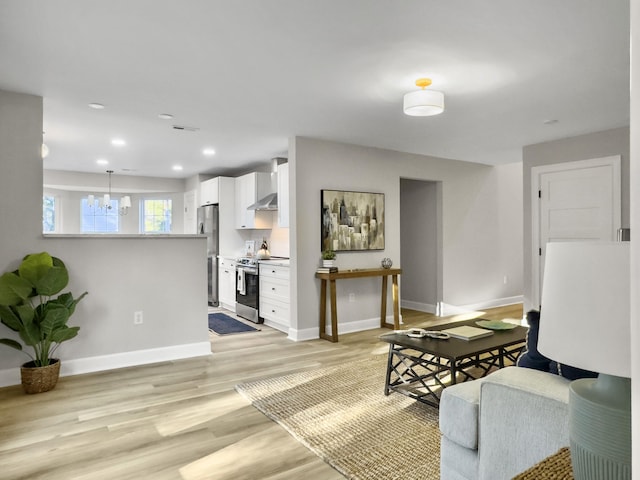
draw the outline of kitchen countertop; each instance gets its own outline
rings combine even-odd
[[[271,265],[275,265],[280,266],[289,267],[291,261],[287,258],[272,258],[270,259],[264,259],[258,260],[258,263],[262,263]]]

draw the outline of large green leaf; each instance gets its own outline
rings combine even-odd
[[[49,269],[53,267],[53,258],[46,252],[40,252],[42,253],[30,254],[25,257],[19,267],[19,275],[23,278],[29,281],[34,285],[36,285],[39,279],[44,276]]]
[[[15,349],[20,350],[22,350],[22,345],[18,342],[14,340],[5,338],[1,339],[0,340],[0,344],[3,344]]]
[[[34,284],[36,290],[38,294],[46,296],[51,296],[56,294],[63,290],[68,284],[69,280],[68,271],[63,267],[54,266],[48,269]]]
[[[8,272],[0,276],[0,305],[5,305],[9,306],[18,304],[29,297],[34,286],[27,280],[19,276],[13,272]]]
[[[31,323],[25,326],[19,331],[20,336],[26,345],[33,346],[38,344],[42,340],[42,336],[41,331],[39,327],[36,323]]]
[[[74,299],[72,294],[68,291],[67,293],[61,294],[58,298],[54,300],[57,303],[64,305],[69,311],[69,315],[72,315],[78,302],[88,294],[88,292],[85,292],[78,297],[79,298]]]
[[[13,311],[18,315],[22,324],[25,325],[33,322],[35,313],[34,309],[28,304],[24,304],[13,307]]]
[[[0,321],[9,328],[14,331],[19,332],[23,325],[18,315],[10,308],[6,306],[2,305],[0,308]]]
[[[51,337],[51,341],[55,343],[61,343],[70,339],[74,338],[78,333],[80,327],[64,327],[66,328],[56,330]]]
[[[50,337],[54,331],[65,327],[66,323],[70,316],[67,308],[61,305],[50,304],[46,310],[46,312],[40,326],[44,338]]]

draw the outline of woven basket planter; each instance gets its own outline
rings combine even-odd
[[[51,359],[49,365],[41,367],[35,366],[33,361],[24,364],[21,368],[21,380],[24,391],[28,394],[40,393],[52,390],[56,385],[59,377],[60,367],[60,359]]]

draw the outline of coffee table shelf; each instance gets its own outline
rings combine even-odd
[[[430,338],[412,338],[400,333],[387,334],[379,338],[389,344],[389,349],[384,394],[388,395],[392,392],[397,392],[438,408],[442,389],[459,381],[459,377],[463,381],[484,377],[493,370],[505,367],[505,360],[514,363],[523,349],[527,331],[526,327],[518,326],[513,329],[495,331],[494,335],[469,341],[453,338],[442,340]],[[461,325],[474,325],[477,319],[433,327],[432,330],[441,330]]]

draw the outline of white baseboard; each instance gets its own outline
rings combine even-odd
[[[462,305],[458,306],[444,303],[441,304],[441,311],[440,316],[444,316],[457,315],[485,309],[498,307],[515,304],[523,302],[523,295],[508,297],[490,300],[474,304]]]
[[[375,329],[380,327],[380,317],[366,319],[350,322],[339,322],[338,327],[338,331],[339,335],[343,334]],[[300,330],[290,328],[288,338],[294,341],[305,341],[319,338],[319,328],[317,327]],[[394,320],[393,315],[388,315],[386,319],[387,323],[393,324]],[[331,324],[327,324],[326,331],[328,335],[332,334]],[[403,323],[401,314],[399,320],[401,326]]]
[[[299,330],[293,328],[289,328],[288,333],[288,339],[298,342],[301,341],[306,341],[320,338],[319,337],[319,330],[317,326],[313,328],[308,328]]]
[[[423,312],[427,313],[436,314],[437,310],[435,305],[424,303],[409,301],[405,300],[401,300],[401,307],[409,309]]]
[[[278,322],[268,319],[265,318],[263,324],[284,333],[288,333],[289,332],[289,328],[288,326]]]
[[[211,346],[209,342],[196,343],[120,353],[116,354],[99,356],[68,360],[62,360],[60,376],[67,376],[115,369],[194,357],[211,355]],[[19,366],[11,369],[0,370],[0,386],[16,385],[21,383]]]

